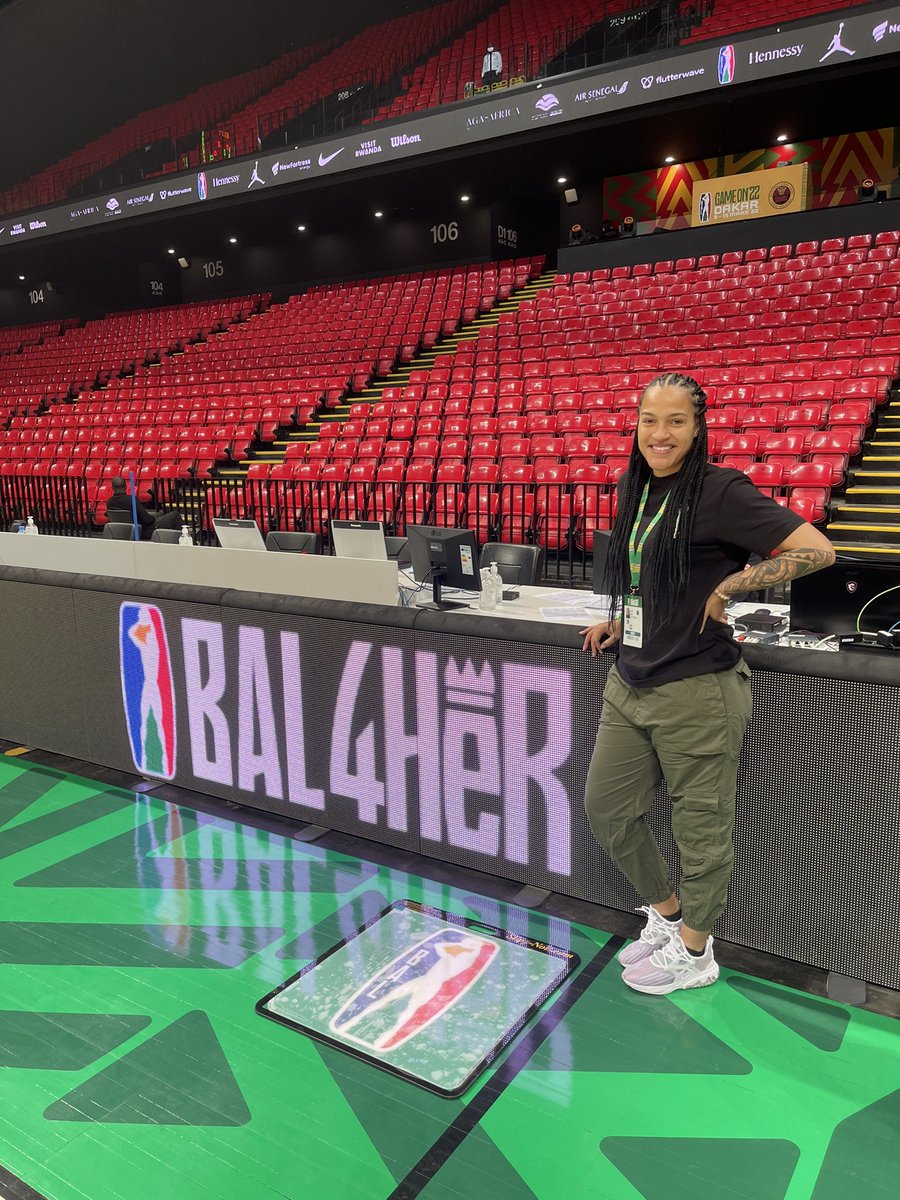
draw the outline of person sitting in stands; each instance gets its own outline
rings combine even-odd
[[[605,240],[611,240],[619,237],[619,231],[617,226],[609,219],[605,219],[602,224],[601,229],[601,238]]]
[[[170,512],[156,516],[135,497],[134,506],[124,478],[118,475],[111,480],[112,494],[107,500],[106,509],[107,520],[112,523],[123,523],[132,524],[135,510],[141,533],[141,540],[149,540],[155,529],[179,529],[183,521],[177,512]]]

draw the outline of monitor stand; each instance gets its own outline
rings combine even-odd
[[[447,611],[457,609],[466,609],[470,607],[467,602],[445,600],[441,599],[441,587],[445,576],[443,572],[434,572],[432,580],[432,601],[416,606],[422,609],[429,610]]]

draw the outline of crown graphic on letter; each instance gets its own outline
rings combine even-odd
[[[461,670],[451,658],[447,665],[444,678],[445,686],[448,690],[460,690],[484,693],[494,693],[496,686],[493,670],[486,661],[479,672],[471,660],[466,659]]]

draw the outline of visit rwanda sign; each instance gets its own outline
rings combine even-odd
[[[807,210],[809,201],[809,166],[805,163],[700,181],[693,185],[691,226],[696,227]]]

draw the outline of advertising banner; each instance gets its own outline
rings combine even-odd
[[[802,211],[808,209],[810,196],[808,163],[804,163],[773,169],[767,169],[710,179],[696,181],[693,186],[691,223],[693,227],[706,226]]]

